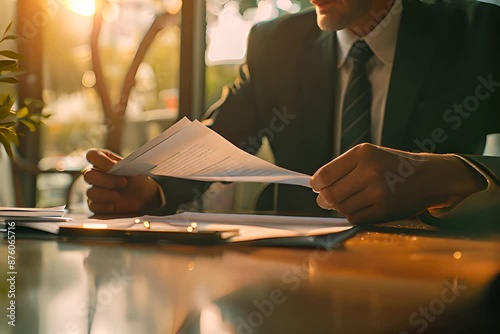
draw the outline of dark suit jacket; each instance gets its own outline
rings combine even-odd
[[[487,133],[500,133],[500,7],[468,1],[444,5],[427,5],[417,1],[405,0],[384,119],[381,145],[403,150],[482,155]],[[277,165],[311,175],[320,167],[334,158],[333,139],[336,80],[336,33],[322,31],[317,27],[315,11],[307,10],[300,13],[255,26],[249,36],[247,63],[241,67],[240,76],[232,85],[225,87],[221,100],[208,111],[205,117],[207,125],[241,148],[253,153],[257,150],[263,135],[268,135]],[[279,185],[278,208],[284,211],[298,211],[306,213],[325,213],[315,202],[316,195],[308,188]],[[169,179],[165,184],[171,210],[178,202],[200,191],[192,189],[195,183]],[[476,158],[500,184],[500,164],[497,158]],[[454,105],[463,106],[462,115],[454,110]]]

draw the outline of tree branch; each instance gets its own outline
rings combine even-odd
[[[128,70],[123,83],[118,103],[114,105],[111,101],[109,90],[105,82],[100,56],[98,42],[103,20],[102,13],[105,0],[96,0],[96,9],[94,17],[91,38],[92,62],[96,79],[96,89],[101,100],[108,129],[105,147],[115,152],[119,153],[121,149],[124,118],[131,91],[135,84],[135,79],[138,69],[144,58],[156,35],[167,26],[175,24],[180,14],[171,14],[166,12],[156,17],[141,42],[137,50],[133,60]]]

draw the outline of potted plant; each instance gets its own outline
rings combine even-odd
[[[40,107],[42,102],[38,100],[28,99],[24,101],[24,106],[17,110],[15,105],[16,99],[12,94],[0,92],[0,142],[4,147],[8,155],[12,157],[13,154],[12,145],[19,146],[19,140],[18,125],[23,124],[32,132],[36,130],[48,116],[40,114],[31,114],[30,109],[34,107]],[[11,50],[7,50],[0,48],[0,84],[16,85],[19,81],[15,75],[19,73],[18,61],[21,57],[19,54]],[[17,39],[17,36],[9,33],[12,26],[12,21],[5,30],[0,41],[0,45],[6,41]]]

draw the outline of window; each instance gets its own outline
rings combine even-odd
[[[197,77],[203,78],[191,89],[184,89],[183,93],[192,96],[197,94],[205,109],[219,99],[222,86],[233,81],[239,66],[245,61],[247,35],[254,24],[286,14],[296,12],[310,5],[307,0],[206,0],[206,13],[203,9],[204,1],[199,0],[201,12],[190,11],[181,19],[182,0],[108,0],[103,10],[96,6],[102,1],[74,0],[31,0],[21,3],[30,16],[17,18],[24,21],[22,28],[32,28],[42,30],[44,34],[42,45],[43,70],[42,95],[46,106],[45,111],[53,114],[41,131],[40,152],[30,155],[30,161],[38,164],[41,169],[80,170],[86,166],[85,153],[90,147],[108,147],[107,134],[114,127],[106,121],[101,95],[96,87],[104,80],[112,105],[118,104],[127,72],[134,59],[136,51],[155,19],[166,13],[170,14],[163,29],[158,32],[140,63],[135,76],[135,85],[128,96],[120,149],[124,156],[165,129],[175,121],[179,113],[179,104],[183,102],[179,92],[182,83],[194,82]],[[68,174],[41,174],[36,178],[37,196],[36,206],[59,205],[65,203],[65,192],[72,179]],[[98,47],[102,76],[94,70],[91,42],[95,12],[102,13],[102,25],[99,31]],[[206,30],[205,62],[194,56],[192,64],[183,65],[181,61],[181,41],[188,52],[196,53],[196,43]],[[197,25],[202,29],[190,31],[196,37],[183,39],[181,26],[186,31]],[[182,68],[199,66],[200,70],[186,72],[190,78],[181,78]],[[12,8],[11,13],[14,18],[16,2],[12,0],[0,0]],[[4,22],[9,22],[8,11],[2,11],[1,16]],[[183,2],[186,9],[198,1]],[[195,113],[203,114],[203,107],[196,107]],[[84,202],[84,191],[80,191],[79,201]],[[29,192],[33,186],[23,188]],[[29,193],[22,196],[32,198]],[[36,204],[26,201],[28,205]],[[183,109],[191,110],[189,106]]]
[[[175,121],[178,113],[179,54],[180,46],[180,0],[116,0],[108,2],[102,11],[102,24],[99,36],[99,53],[104,82],[112,104],[118,104],[125,78],[140,44],[155,18],[165,13],[170,14],[165,28],[157,34],[140,63],[135,76],[135,85],[131,91],[124,116],[121,153],[126,155],[156,135]],[[97,81],[92,62],[91,36],[93,27],[93,17],[96,11],[94,1],[82,0],[48,1],[51,18],[46,27],[43,42],[44,70],[43,98],[46,105],[45,111],[52,114],[42,131],[41,142],[41,159],[38,165],[43,169],[55,168],[59,170],[81,170],[86,166],[85,152],[91,147],[106,147],[106,139],[110,126],[106,125],[102,101],[96,87]],[[64,194],[72,177],[66,174],[42,174],[37,178],[38,197],[37,206],[49,206],[64,203]]]
[[[207,46],[205,57],[206,68],[205,107],[207,108],[218,100],[223,86],[233,81],[241,64],[245,62],[247,41],[248,34],[253,25],[290,13],[295,13],[312,5],[306,0],[225,0],[206,0],[207,10],[207,34],[206,38]]]

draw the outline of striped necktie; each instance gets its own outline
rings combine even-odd
[[[341,152],[343,153],[355,146],[361,143],[371,141],[370,120],[370,115],[372,96],[371,84],[366,73],[366,64],[373,55],[372,51],[365,41],[357,41],[350,50],[349,58],[353,61],[353,68],[344,97],[342,112],[342,121]]]

